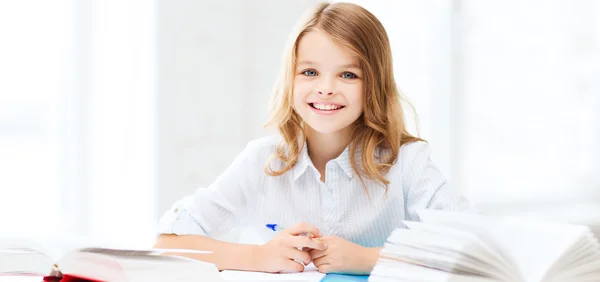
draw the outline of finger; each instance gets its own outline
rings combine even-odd
[[[318,267],[325,264],[329,264],[328,259],[327,261],[327,257],[319,257],[321,258],[313,259],[312,261],[315,266]]]
[[[301,222],[286,229],[282,232],[285,232],[292,235],[299,235],[304,233],[308,234],[312,234],[313,236],[320,237],[321,235],[319,230],[315,227],[307,223],[303,222]]]
[[[304,265],[302,265],[302,264],[292,260],[286,260],[283,264],[283,270],[280,272],[300,272],[304,271]]]
[[[312,259],[313,260],[320,258],[326,255],[327,253],[327,251],[316,250],[312,250],[308,252],[310,256]]]
[[[307,237],[303,236],[289,236],[287,239],[286,243],[296,248],[307,248],[319,250],[326,250],[327,246],[324,242],[316,239],[311,239]]]
[[[310,255],[306,252],[304,252],[294,248],[289,248],[286,252],[287,257],[296,261],[302,262],[305,264],[303,265],[307,265],[311,262],[311,258]]]
[[[333,269],[331,265],[326,263],[325,264],[321,264],[321,265],[317,267],[319,272],[327,274],[333,272]],[[315,265],[316,267],[316,264]]]

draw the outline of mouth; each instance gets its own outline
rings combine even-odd
[[[310,107],[314,109],[315,110],[327,112],[332,112],[337,111],[344,108],[346,106],[335,104],[330,104],[312,103],[308,103]]]

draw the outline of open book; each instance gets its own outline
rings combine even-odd
[[[422,222],[405,222],[407,228],[396,229],[389,237],[371,274],[369,281],[464,281],[468,282],[515,281],[539,282],[546,281],[600,281],[600,245],[588,227],[561,223],[547,222],[530,218],[506,217],[494,217],[458,212],[449,212],[433,210],[424,210],[419,212]]]
[[[132,249],[123,248],[115,244],[88,244],[85,239],[76,237],[62,238],[50,236],[36,237],[4,236],[0,235],[0,275],[28,275],[50,277],[72,277],[95,281],[222,281],[219,272],[215,265],[178,256],[164,254],[203,253],[207,252],[190,250]]]

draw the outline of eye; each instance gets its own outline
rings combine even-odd
[[[353,79],[358,78],[356,77],[358,76],[353,73],[349,72],[345,72],[340,76],[343,78],[349,79]]]
[[[317,72],[316,71],[311,69],[312,70],[306,70],[301,73],[305,75],[308,76],[316,76],[317,74]]]

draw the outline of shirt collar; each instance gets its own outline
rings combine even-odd
[[[299,156],[297,162],[293,168],[292,168],[294,179],[295,180],[296,180],[303,174],[304,174],[308,167],[312,167],[315,171],[317,171],[309,157],[308,154],[306,143],[304,143]]]
[[[294,180],[296,180],[303,174],[304,174],[309,167],[313,169],[318,175],[318,171],[312,162],[308,154],[306,142],[301,150],[298,160],[295,166],[292,168],[293,172]],[[349,178],[353,177],[355,173],[352,167],[350,159],[350,146],[348,146],[338,157],[332,160],[332,162],[336,163],[344,172]],[[359,168],[362,164],[362,149],[359,145],[355,150],[356,163]]]
[[[345,148],[345,149],[337,158],[332,161],[336,162],[349,178],[352,178],[354,174],[354,170],[352,168],[350,156],[350,146],[349,146]],[[360,168],[362,156],[361,155],[362,150],[360,150],[360,147],[357,147],[355,154],[355,159],[357,163],[357,164]]]

